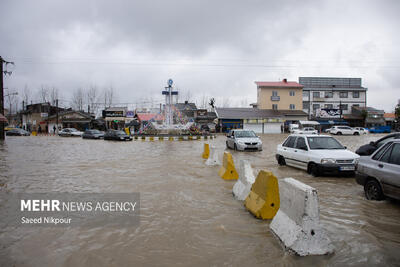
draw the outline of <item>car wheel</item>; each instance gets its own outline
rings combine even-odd
[[[310,163],[309,169],[309,173],[315,177],[318,177],[320,174],[319,170],[317,165],[312,163],[311,165]]]
[[[234,149],[236,152],[237,148],[237,145],[235,143],[234,145]]]
[[[278,160],[278,164],[281,166],[287,165],[286,164],[285,160],[283,156],[279,156]]]
[[[385,199],[380,185],[376,180],[369,180],[365,185],[364,187],[365,195],[368,200],[377,200],[377,201]]]
[[[229,146],[227,140],[226,143],[226,148],[229,149]]]
[[[354,135],[359,135],[359,133],[358,132],[354,132],[353,136]]]
[[[342,133],[341,132],[337,132],[337,135],[342,135]]]

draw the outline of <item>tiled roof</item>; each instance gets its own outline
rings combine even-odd
[[[164,118],[161,114],[147,113],[137,113],[138,120],[141,121],[148,121],[154,119],[155,121],[159,121],[164,119]]]
[[[257,86],[262,87],[282,87],[287,88],[285,87],[294,88],[303,88],[303,85],[300,84],[294,81],[290,81],[282,80],[284,81],[276,82],[265,82],[257,81],[255,82]]]
[[[392,119],[396,118],[396,117],[395,113],[385,113],[384,116],[384,118],[394,118]]]

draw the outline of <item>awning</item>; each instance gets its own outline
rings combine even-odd
[[[324,125],[348,125],[348,122],[344,121],[334,120],[327,120],[329,121],[323,120],[318,120],[319,124]]]
[[[8,121],[5,116],[2,116],[4,115],[0,113],[0,122],[8,122]]]
[[[316,121],[299,121],[300,124],[305,125],[319,125],[320,123]]]

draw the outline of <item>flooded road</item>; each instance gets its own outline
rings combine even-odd
[[[94,228],[74,227],[30,227],[18,228],[10,226],[0,229],[0,266],[222,266],[268,266],[272,265],[299,266],[362,266],[400,266],[400,203],[388,200],[380,202],[366,200],[361,186],[357,185],[354,178],[322,177],[315,178],[303,171],[277,164],[275,158],[276,145],[284,140],[287,135],[262,135],[264,151],[260,152],[232,152],[236,164],[241,159],[248,159],[255,170],[269,169],[280,179],[291,176],[317,189],[319,193],[321,222],[327,231],[336,249],[335,254],[328,256],[310,256],[301,258],[285,252],[269,230],[269,221],[256,220],[244,207],[242,202],[234,200],[232,194],[233,182],[222,180],[217,174],[219,167],[206,167],[201,156],[204,141],[113,142],[100,140],[83,140],[79,138],[43,137],[7,137],[5,144],[0,145],[0,183],[2,191],[35,193],[42,192],[77,192],[118,193],[141,192],[140,226],[121,228],[99,227]],[[353,151],[362,144],[378,139],[379,135],[341,136],[336,138]],[[215,145],[221,159],[225,146],[225,136],[219,136],[210,142]]]

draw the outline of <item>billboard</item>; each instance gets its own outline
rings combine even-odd
[[[319,112],[318,117],[323,118],[340,118],[341,116],[341,110],[339,109],[320,109]]]

